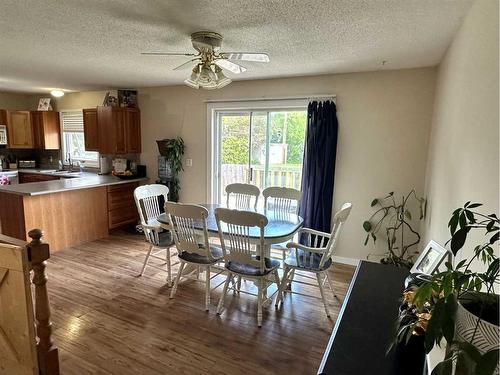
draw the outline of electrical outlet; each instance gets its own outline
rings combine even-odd
[[[192,167],[192,159],[186,159],[186,166],[188,167]]]

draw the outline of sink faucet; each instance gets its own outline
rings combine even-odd
[[[71,155],[69,152],[67,155],[67,162],[69,166],[69,172],[73,172],[73,160],[71,159]]]

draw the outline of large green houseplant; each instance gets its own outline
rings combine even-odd
[[[172,177],[169,186],[169,200],[176,202],[179,200],[179,196],[180,186],[179,176],[180,172],[184,170],[183,168],[182,159],[185,149],[184,140],[180,137],[170,139],[164,139],[160,141],[157,141],[160,154],[166,158],[166,160],[170,167],[172,172]]]
[[[495,213],[488,215],[475,211],[482,204],[467,202],[464,206],[454,211],[448,225],[452,236],[448,243],[455,257],[463,247],[471,233],[479,231],[484,233],[485,241],[474,247],[472,256],[468,259],[462,259],[454,265],[446,262],[446,270],[435,274],[421,282],[417,288],[405,293],[406,308],[412,318],[406,318],[399,327],[398,342],[407,341],[413,336],[425,335],[425,348],[427,353],[444,338],[447,345],[446,357],[434,369],[431,375],[450,374],[470,374],[487,375],[498,373],[499,347],[498,349],[499,299],[494,287],[499,285],[499,259],[494,248],[499,240],[500,221]],[[475,262],[483,262],[485,271],[472,271]],[[471,325],[469,329],[463,327],[463,318],[466,313]]]
[[[405,267],[409,269],[413,264],[413,258],[417,251],[411,252],[412,248],[420,242],[420,235],[413,227],[411,221],[413,216],[410,210],[410,200],[415,201],[419,207],[420,212],[419,217],[420,220],[424,217],[425,199],[417,196],[414,188],[407,194],[401,197],[401,201],[397,202],[393,191],[383,198],[376,198],[372,200],[371,205],[375,210],[371,216],[363,222],[363,228],[367,234],[364,243],[365,247],[371,238],[375,244],[381,233],[385,234],[387,249],[381,260],[381,263],[394,265],[398,267]]]

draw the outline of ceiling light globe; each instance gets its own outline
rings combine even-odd
[[[64,91],[60,90],[53,90],[49,93],[54,97],[61,97],[65,95]]]

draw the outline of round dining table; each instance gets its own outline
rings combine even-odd
[[[256,212],[264,215],[268,218],[268,223],[264,231],[264,238],[266,246],[266,252],[269,252],[270,246],[290,240],[298,230],[303,226],[303,218],[293,213],[288,213],[281,210],[261,209],[254,210],[250,209],[246,211]],[[218,230],[215,215],[215,209],[224,206],[219,204],[200,204],[208,210],[207,229],[209,236],[214,237],[218,237]],[[260,242],[260,229],[256,227],[250,229],[249,234],[250,240],[256,244]],[[166,229],[170,229],[168,217],[164,212],[156,219],[159,224]],[[201,221],[195,223],[195,229],[203,230],[203,226]],[[225,225],[221,225],[223,233]]]

